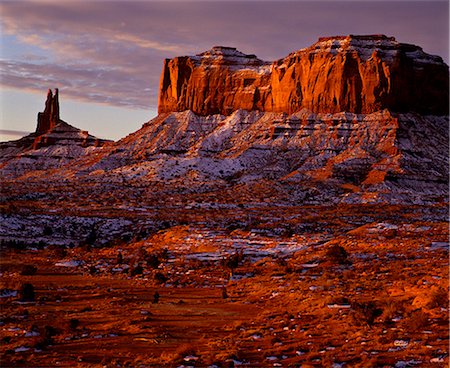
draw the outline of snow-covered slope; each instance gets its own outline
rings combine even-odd
[[[88,133],[72,126],[64,121],[60,120],[58,124],[45,133],[41,134],[33,133],[16,141],[0,143],[0,175],[7,177],[9,176],[16,177],[22,175],[28,175],[38,173],[44,171],[61,167],[73,160],[100,149],[108,141],[96,138]]]
[[[54,173],[66,178],[83,177],[99,183],[119,180],[156,181],[164,183],[169,188],[195,187],[203,185],[236,185],[267,180],[291,186],[325,184],[348,193],[340,200],[375,200],[390,193],[401,193],[412,198],[445,195],[447,188],[448,162],[448,121],[446,117],[424,116],[413,114],[395,115],[386,110],[367,115],[345,113],[331,114],[314,114],[306,110],[293,114],[238,110],[229,116],[215,115],[203,117],[188,111],[161,115],[144,125],[141,129],[121,140],[72,162]]]

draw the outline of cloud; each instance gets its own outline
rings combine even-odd
[[[156,90],[148,88],[147,81],[123,70],[109,69],[86,65],[81,67],[77,65],[34,64],[23,62],[0,61],[2,73],[1,77],[3,86],[7,88],[13,88],[36,92],[40,92],[49,88],[59,88],[65,97],[86,102],[92,102],[110,104],[116,106],[123,106],[147,109],[151,98],[156,98]],[[136,93],[137,89],[141,93]]]
[[[295,2],[269,1],[260,2],[194,1],[145,2],[141,1],[12,1],[0,3],[4,33],[14,38],[17,51],[29,44],[39,49],[39,56],[24,52],[21,58],[2,60],[2,86],[43,92],[50,87],[60,87],[66,96],[78,100],[147,109],[157,105],[157,92],[163,59],[180,55],[190,55],[202,52],[215,45],[233,46],[247,53],[253,53],[266,60],[274,60],[285,56],[290,52],[310,45],[320,36],[343,34],[359,34],[382,33],[395,36],[399,41],[419,44],[428,52],[448,58],[448,3],[428,1],[405,2],[353,1],[299,1]]]
[[[31,133],[31,132],[16,130],[0,129],[0,135],[12,135],[16,136],[17,135],[21,136],[26,135]]]

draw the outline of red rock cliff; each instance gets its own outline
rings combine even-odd
[[[314,112],[339,112],[370,113],[386,108],[398,112],[413,111],[424,114],[447,115],[449,108],[449,76],[448,67],[440,57],[427,54],[418,46],[399,43],[393,38],[381,35],[365,36],[351,36],[324,37],[308,48],[302,49],[272,63],[265,62],[252,55],[246,55],[233,48],[217,47],[196,56],[188,56],[165,60],[161,78],[158,109],[160,113],[189,110],[201,115],[220,113],[226,115],[238,109],[284,112],[291,113],[306,108]]]

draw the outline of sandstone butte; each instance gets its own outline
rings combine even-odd
[[[416,112],[422,114],[447,115],[449,111],[449,69],[440,57],[427,54],[418,46],[396,42],[395,38],[382,35],[360,36],[350,35],[321,38],[311,46],[292,53],[282,59],[272,62],[262,61],[254,55],[245,55],[234,48],[218,46],[196,56],[184,56],[165,60],[161,77],[158,108],[159,113],[190,110],[200,115],[220,114],[227,115],[238,109],[293,113],[304,108],[316,113],[349,112],[367,114],[386,108],[394,112]]]

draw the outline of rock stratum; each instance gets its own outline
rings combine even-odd
[[[321,38],[311,46],[292,53],[286,57],[271,63],[259,59],[254,55],[246,55],[233,48],[218,46],[196,56],[185,56],[165,60],[161,78],[158,109],[159,113],[190,110],[200,115],[220,114],[227,115],[238,109],[293,113],[305,108],[315,113],[328,113],[347,112],[369,114],[386,108],[394,112],[416,112],[422,114],[447,115],[449,110],[449,78],[448,67],[440,57],[427,54],[418,46],[396,42],[395,38],[382,35],[362,36],[350,35]]]

